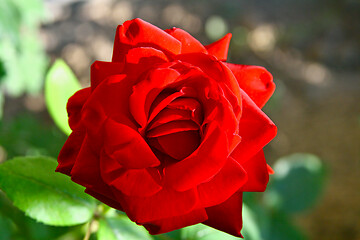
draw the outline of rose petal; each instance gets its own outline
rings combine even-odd
[[[109,77],[113,75],[117,75],[123,73],[124,68],[124,64],[122,63],[111,62],[95,61],[91,66],[91,88],[93,92],[97,86],[104,80]]]
[[[152,177],[146,169],[129,169],[115,179],[110,185],[115,187],[120,190],[125,194],[131,196],[149,197],[155,194],[162,189]]]
[[[192,212],[180,216],[153,221],[149,223],[145,223],[144,226],[149,232],[151,234],[159,234],[164,233],[178,229],[188,226],[203,222],[203,221],[207,220],[207,215],[205,210],[203,209],[198,209],[191,211]]]
[[[219,83],[220,86],[222,90],[226,100],[229,102],[232,107],[233,114],[234,114],[237,119],[240,119],[241,115],[241,110],[242,112],[241,105],[241,97],[235,96],[233,92],[231,92],[230,88],[224,83]]]
[[[148,169],[127,169],[122,166],[115,160],[111,158],[106,154],[102,151],[100,162],[101,175],[103,180],[109,185],[119,190],[123,193],[130,196],[134,196],[147,197],[151,196],[155,194],[163,188],[161,187],[147,170]]]
[[[199,130],[199,126],[195,123],[192,121],[173,121],[159,126],[147,132],[146,136],[149,138],[157,137],[175,133],[186,131]]]
[[[213,124],[209,123],[208,131],[205,133],[204,138],[197,150],[188,157],[177,163],[169,166],[165,170],[165,181],[176,190],[183,191],[196,186],[201,183],[205,182],[219,172],[226,162],[228,154],[228,143],[225,135],[218,127]]]
[[[146,142],[138,132],[127,126],[119,123],[111,119],[108,119],[105,124],[105,139],[104,146],[105,152],[112,158],[117,160],[120,164],[126,168],[131,169],[138,169],[142,168],[153,167],[159,165],[160,163]]]
[[[84,140],[78,155],[71,171],[71,180],[77,183],[86,187],[92,188],[94,186],[98,185],[98,181],[102,181],[99,171],[99,155],[93,151],[93,149],[88,136],[86,136]]]
[[[197,149],[200,144],[200,136],[198,131],[182,131],[184,132],[179,132],[158,137],[156,139],[161,148],[157,150],[159,150],[173,158],[179,160],[181,160],[187,157],[191,154]]]
[[[267,165],[268,173],[271,175],[275,173],[274,170],[270,167],[272,166]]]
[[[73,131],[68,138],[60,151],[58,158],[58,165],[56,169],[56,171],[70,176],[70,173],[78,155],[82,145],[85,137],[85,132],[81,131]]]
[[[203,111],[202,107],[200,103],[197,99],[185,97],[181,97],[183,98],[178,98],[171,102],[167,107],[170,109],[177,109],[182,110],[191,111],[191,119],[195,122],[200,125],[202,123],[203,119]]]
[[[133,92],[130,97],[130,111],[132,115],[139,125],[143,127],[146,125],[151,105],[153,102],[163,89],[164,87],[173,82],[179,77],[179,73],[175,70],[167,68],[159,68],[150,72],[146,78],[133,87]]]
[[[74,130],[79,127],[80,127],[81,114],[81,110],[82,110],[84,104],[90,95],[91,93],[91,89],[89,88],[85,88],[78,91],[73,95],[70,97],[67,103],[67,109],[69,120],[68,120],[70,128]]]
[[[208,216],[208,220],[204,222],[204,224],[233,235],[237,237],[242,237],[241,233],[242,225],[242,192],[237,192],[227,200],[221,204],[212,207],[206,208],[206,211]]]
[[[139,47],[137,48],[133,48],[129,50],[126,56],[126,63],[129,64],[135,64],[141,68],[146,65],[150,65],[156,63],[163,63],[168,61],[167,57],[163,52],[153,48],[149,47]]]
[[[259,66],[253,66],[233,64],[229,63],[225,63],[231,70],[235,76],[240,86],[261,109],[269,99],[273,93],[275,89],[275,84],[274,84],[272,75],[264,68]]]
[[[186,191],[179,192],[172,189],[173,188],[165,187],[163,189],[154,195],[149,197],[137,197],[124,195],[119,192],[114,192],[120,202],[121,201],[123,207],[125,211],[131,220],[140,224],[146,223],[167,218],[179,216],[189,213],[198,205],[198,195],[196,189],[190,189]]]
[[[120,203],[115,200],[97,192],[90,189],[91,188],[86,188],[84,192],[92,196],[103,203],[109,206],[118,210],[123,211],[123,209]],[[106,187],[107,187],[107,185],[103,185]],[[110,193],[112,194],[111,190]]]
[[[86,136],[82,144],[80,151],[77,156],[72,156],[74,161],[74,166],[66,171],[72,171],[65,173],[71,176],[72,181],[77,183],[86,187],[88,192],[92,195],[97,198],[101,201],[107,199],[106,202],[115,207],[121,210],[120,204],[115,204],[115,197],[107,184],[105,184],[100,175],[99,169],[100,169],[99,157],[93,150],[93,148],[87,136]],[[77,139],[72,139],[75,141]],[[91,178],[88,177],[91,176]]]
[[[242,98],[243,110],[242,117],[240,120],[239,130],[239,134],[242,139],[241,141],[231,154],[232,157],[241,164],[243,164],[257,153],[269,142],[276,136],[277,129],[273,122],[269,119],[267,115],[261,111],[261,110],[249,97],[245,92],[242,92]]]
[[[211,55],[207,55],[202,53],[190,53],[186,54],[183,54],[176,56],[176,59],[189,63],[201,69],[206,75],[220,83],[220,82],[224,82],[230,89],[233,94],[239,99],[241,94],[239,85],[234,75],[228,67],[223,62],[219,61]]]
[[[226,163],[219,173],[214,176],[210,181],[199,185],[198,187],[199,197],[203,207],[210,207],[221,203],[225,201],[243,186],[247,179],[247,175],[246,171],[242,168],[240,164],[236,162],[233,158],[229,157]]]
[[[224,37],[209,45],[205,46],[206,50],[207,48],[208,53],[214,56],[219,60],[221,61],[225,61],[227,60],[228,50],[230,42],[232,35],[233,34],[229,33],[224,36]]]
[[[138,127],[129,110],[129,98],[132,91],[133,80],[125,75],[113,75],[104,80],[93,92],[84,106],[82,114],[82,122],[85,126],[88,134],[92,136],[93,141],[102,139],[101,137],[103,134],[102,127],[103,125],[109,117],[136,130]]]
[[[157,65],[168,62],[168,58],[167,57],[162,51],[149,47],[136,47],[138,48],[134,48],[130,49],[126,55],[126,60],[125,58],[126,63],[124,71],[128,74],[135,78],[139,77],[142,73]]]
[[[181,43],[176,39],[162,30],[155,26],[138,18],[128,21],[124,22],[123,25],[119,25],[116,32],[114,43],[113,57],[112,60],[114,62],[122,62],[128,50],[134,47],[151,47],[156,49],[161,50],[170,54],[179,54],[181,51]]]
[[[207,51],[203,45],[196,39],[184,30],[177,28],[173,27],[175,28],[168,29],[164,31],[166,32],[181,42],[181,53],[187,53],[198,52],[207,53]]]
[[[187,120],[191,120],[192,118],[191,113],[193,112],[187,111],[174,109],[170,109],[166,108],[159,113],[157,115],[151,122],[147,127],[147,131],[149,131],[164,124],[174,121],[183,120],[181,121]],[[199,126],[200,124],[196,122]]]
[[[166,107],[175,99],[185,94],[181,92],[176,92],[171,94],[162,92],[158,95],[151,105],[150,110],[150,116],[148,120],[148,122],[150,122]]]
[[[248,180],[244,186],[243,185],[242,191],[247,192],[261,192],[265,191],[267,184],[269,180],[269,175],[267,166],[263,150],[260,150],[257,154],[245,163],[242,165],[246,172],[248,176]]]

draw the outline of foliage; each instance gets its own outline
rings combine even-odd
[[[0,89],[0,114],[2,111],[2,104],[5,93],[11,96],[19,96],[25,93],[35,94],[40,92],[43,84],[43,78],[47,65],[47,59],[39,35],[38,29],[40,22],[44,17],[44,11],[41,0],[2,0],[0,3]]]
[[[43,120],[37,116],[25,112],[17,115],[6,121],[0,121],[0,146],[3,147],[8,159],[16,156],[31,155],[45,155],[53,157],[57,157],[58,154],[61,147],[64,143],[66,139],[64,134],[55,126]]]
[[[67,120],[68,118],[66,108],[67,101],[75,92],[81,88],[81,87],[75,75],[63,60],[57,60],[50,69],[46,77],[45,88],[45,98],[48,109],[51,116],[56,124],[62,131],[68,135],[72,132],[68,124]]]
[[[58,226],[70,226],[86,222],[90,220],[95,210],[95,200],[83,192],[83,188],[78,185],[72,183],[69,178],[59,173],[55,173],[56,163],[54,159],[43,157],[19,157],[8,161],[0,165],[0,187],[6,194],[16,207],[25,212],[25,214],[36,220],[49,225]]]

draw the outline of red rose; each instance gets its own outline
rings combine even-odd
[[[69,175],[73,181],[86,187],[86,192],[103,202],[126,213],[132,221],[142,225],[152,234],[159,234],[197,223],[203,223],[236,236],[241,236],[242,220],[242,191],[265,191],[269,176],[262,148],[276,135],[276,127],[260,109],[273,93],[275,87],[271,74],[261,67],[225,63],[231,34],[208,46],[204,46],[184,30],[174,28],[164,31],[140,19],[135,19],[127,22],[117,28],[112,62],[95,62],[91,68],[91,87],[80,90],[69,99],[67,108],[72,132],[59,154],[57,171]]]

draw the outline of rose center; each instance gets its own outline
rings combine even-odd
[[[160,160],[167,161],[179,161],[189,156],[197,149],[200,144],[201,140],[200,127],[202,123],[202,111],[201,104],[195,99],[182,97],[184,98],[178,98],[174,100],[159,112],[149,123],[146,130],[145,136],[149,145]]]

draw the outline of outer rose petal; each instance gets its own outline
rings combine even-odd
[[[133,169],[139,169],[158,166],[160,162],[153,153],[148,145],[140,134],[131,128],[127,126],[117,122],[111,119],[108,119],[105,124],[105,139],[104,146],[105,152],[112,158],[117,160],[120,164],[126,168]]]
[[[199,185],[198,188],[199,196],[203,207],[210,207],[219,204],[223,202],[231,196],[243,186],[247,179],[247,174],[240,164],[230,157],[225,165],[218,174],[213,177],[210,181]]]
[[[238,82],[229,68],[224,63],[219,61],[215,57],[211,56],[201,53],[190,53],[188,54],[183,54],[176,56],[176,59],[189,63],[199,68],[207,75],[211,78],[215,80],[219,83],[225,83],[229,88],[233,94],[238,100],[238,105],[241,106],[241,95],[240,88]],[[236,113],[237,117],[240,116],[240,112]]]
[[[130,75],[135,78],[137,78],[144,72],[148,70],[153,67],[162,63],[168,62],[168,58],[167,57],[162,51],[149,47],[136,47],[138,48],[134,48],[130,49],[126,55],[125,60],[126,62],[124,72],[125,70],[126,74]]]
[[[156,63],[163,63],[168,61],[168,59],[166,55],[161,51],[150,47],[139,47],[137,48],[133,48],[129,50],[126,56],[126,63],[129,64],[135,64],[138,69],[139,67],[142,71],[142,65],[150,65]]]
[[[99,157],[93,150],[88,137],[85,138],[70,174],[71,174],[71,179],[75,182],[86,187],[91,187],[98,184],[99,180],[101,180],[101,177],[99,173]],[[88,177],[91,176],[91,178]]]
[[[191,212],[198,204],[198,195],[196,189],[191,189],[186,191],[180,192],[176,191],[169,187],[165,187],[154,195],[150,197],[137,197],[129,196],[122,194],[118,191],[114,192],[124,209],[127,214],[132,221],[142,224],[154,221],[183,215]]]
[[[244,168],[248,176],[248,180],[244,186],[243,185],[242,191],[247,192],[261,192],[265,191],[267,184],[269,180],[269,174],[264,154],[263,150],[261,150],[252,158],[242,165]]]
[[[241,164],[243,164],[257,153],[269,142],[276,136],[277,129],[273,122],[269,119],[267,115],[260,110],[244,91],[242,94],[243,111],[242,116],[240,120],[239,130],[239,134],[242,139],[241,141],[231,154],[231,156]]]
[[[272,169],[270,165],[267,165],[268,173],[271,175],[275,173],[273,169]]]
[[[202,223],[217,229],[228,233],[238,237],[242,237],[241,233],[242,225],[242,192],[237,192],[227,200],[221,204],[212,207],[206,208],[206,211],[208,216],[208,220]]]
[[[187,214],[175,217],[154,221],[153,222],[144,224],[144,227],[148,230],[150,234],[158,234],[165,233],[171,231],[188,226],[203,222],[208,219],[207,216],[206,211],[203,209],[196,209]]]
[[[109,62],[95,61],[91,66],[91,88],[93,92],[97,86],[104,80],[109,77],[113,75],[117,75],[122,73],[124,69],[124,65],[123,63]]]
[[[69,120],[68,120],[70,128],[74,130],[80,126],[81,115],[81,111],[83,107],[84,104],[90,95],[91,91],[91,89],[89,88],[85,88],[78,91],[72,96],[69,99],[67,105],[67,109]]]
[[[113,56],[112,61],[115,62],[119,62],[123,61],[125,55],[129,49],[136,47],[150,47],[161,50],[170,54],[179,54],[181,51],[181,43],[176,39],[162,30],[153,25],[138,18],[133,20],[124,22],[123,25],[119,25],[117,29],[114,44]]]
[[[231,70],[234,74],[240,86],[259,107],[262,108],[271,96],[275,90],[275,86],[272,75],[264,68],[259,66],[253,66],[233,64],[229,63],[225,63]]]
[[[66,141],[59,154],[58,159],[58,165],[56,169],[57,172],[60,172],[70,176],[70,173],[78,155],[82,145],[85,136],[85,132],[81,131],[73,131],[70,135]]]
[[[110,206],[113,206],[120,210],[122,209],[120,204],[115,204],[116,200],[115,196],[112,192],[110,188],[102,179],[100,175],[100,161],[99,156],[94,153],[89,143],[89,141],[86,137],[82,145],[81,151],[79,153],[74,166],[71,172],[71,179],[75,182],[86,187],[88,192],[93,196],[97,198],[101,201],[106,199],[106,203],[110,203]],[[88,177],[91,176],[91,178]]]
[[[106,154],[102,151],[100,162],[100,169],[102,178],[108,185],[113,187],[119,190],[123,193],[130,196],[148,197],[153,195],[162,189],[161,187],[147,170],[148,169],[127,169],[123,167],[115,160],[111,158]]]
[[[181,52],[182,54],[187,53],[198,52],[207,53],[207,51],[203,45],[196,39],[184,30],[177,28],[171,28],[173,29],[168,29],[164,31],[166,32],[172,36],[177,39],[181,42]]]
[[[233,34],[229,33],[224,36],[224,37],[213,43],[209,45],[205,46],[205,47],[208,51],[208,53],[216,57],[217,57],[217,59],[221,61],[225,61],[227,60],[228,50],[230,42],[232,35]]]
[[[89,189],[91,188],[86,188],[84,192],[92,196],[102,202],[109,206],[118,210],[123,211],[121,204],[112,198],[110,198],[93,190]],[[112,195],[113,195],[111,191],[108,192]],[[105,187],[109,187],[106,185],[102,186]]]
[[[93,141],[99,141],[99,146],[102,145],[100,136],[103,134],[102,127],[105,122],[109,117],[136,130],[137,128],[136,124],[129,112],[129,98],[132,90],[133,80],[125,75],[112,75],[104,80],[92,93],[84,106],[82,114],[82,122],[85,126],[87,130],[87,134],[91,136]]]

